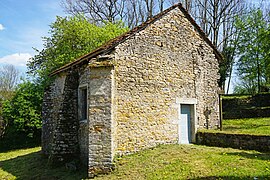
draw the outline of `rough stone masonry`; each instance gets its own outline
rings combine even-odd
[[[63,161],[69,157],[80,158],[82,162],[88,166],[89,176],[110,171],[113,167],[112,164],[114,156],[128,154],[161,144],[172,143],[181,143],[180,123],[181,105],[189,105],[191,109],[191,125],[192,141],[194,141],[197,129],[206,128],[217,128],[219,124],[218,87],[220,55],[182,6],[178,4],[161,13],[142,25],[115,39],[98,49],[61,68],[52,74],[55,79],[44,95],[43,114],[43,122],[42,151],[53,159]],[[80,121],[81,105],[80,92],[87,91],[87,119]]]

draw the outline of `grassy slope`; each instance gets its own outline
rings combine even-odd
[[[119,159],[116,162],[117,170],[110,175],[99,178],[102,179],[116,179],[120,178],[133,179],[206,179],[217,177],[222,178],[236,179],[257,177],[264,178],[270,177],[270,154],[263,154],[253,151],[243,151],[239,150],[218,148],[199,146],[193,145],[189,146],[179,145],[168,145],[164,146],[161,146],[152,150],[145,151]]]
[[[253,118],[241,119],[223,120],[223,131],[227,132],[236,133],[252,134],[263,135],[270,135],[270,117],[266,118]]]
[[[144,179],[215,179],[216,176],[220,179],[253,179],[256,177],[263,179],[270,179],[270,153],[267,154],[254,151],[247,151],[224,148],[209,147],[193,145],[163,145],[153,149],[140,152],[132,155],[116,158],[116,170],[108,175],[98,177],[95,179],[137,179],[135,180]],[[16,177],[19,179],[77,179],[86,178],[85,174],[82,173],[87,170],[82,170],[78,172],[67,171],[64,167],[51,168],[47,166],[45,158],[44,160],[39,152],[40,148],[33,148],[31,149],[21,150],[4,153],[0,153],[0,179],[13,179]]]
[[[86,176],[81,172],[68,172],[65,167],[61,167],[53,168],[48,166],[47,161],[40,153],[40,147],[36,147],[38,148],[33,148],[18,150],[11,151],[3,153],[0,153],[0,179],[6,180],[17,179],[25,180],[34,179],[52,180],[57,179],[80,179]]]

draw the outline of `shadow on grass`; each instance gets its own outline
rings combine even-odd
[[[39,143],[33,142],[35,143],[30,143],[26,142],[25,145],[17,145],[13,146],[7,145],[8,144],[4,142],[0,142],[0,153],[5,153],[11,151],[22,149],[29,148],[33,148],[41,145],[39,144],[41,143]]]
[[[41,135],[39,134],[34,137],[28,137],[25,133],[19,132],[13,132],[15,133],[10,133],[6,135],[2,138],[0,140],[0,153],[7,152],[13,150],[29,148],[40,146],[41,142]]]
[[[20,156],[16,158],[3,161],[0,161],[0,165],[1,169],[16,177],[17,179],[22,180],[26,179],[29,180],[33,179],[52,180],[57,180],[64,179],[62,180],[70,179],[75,180],[80,179],[84,179],[87,177],[86,173],[87,171],[85,167],[81,167],[76,171],[72,171],[68,170],[63,166],[54,168],[48,165],[47,160],[46,158],[42,156],[41,152],[37,152],[29,154],[22,156]]]
[[[192,180],[265,180],[270,178],[269,176],[258,176],[254,177],[248,176],[241,177],[235,176],[206,176],[208,177],[204,177],[189,179]]]
[[[235,152],[233,153],[227,153],[227,155],[242,156],[240,157],[251,159],[258,159],[268,161],[270,160],[270,153],[252,153],[252,154],[244,152]]]

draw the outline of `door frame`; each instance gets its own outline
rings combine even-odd
[[[180,130],[181,113],[181,105],[190,105],[191,117],[190,116],[191,130],[191,142],[194,143],[196,142],[196,138],[197,126],[198,122],[197,120],[196,109],[197,99],[195,98],[177,98],[176,101],[176,103],[178,107],[178,143],[181,144],[180,132],[179,128]]]

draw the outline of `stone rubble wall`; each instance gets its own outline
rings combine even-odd
[[[89,158],[88,171],[89,177],[93,177],[96,174],[109,172],[113,168],[112,165],[113,158],[112,151],[112,132],[114,128],[112,126],[112,99],[113,67],[94,67],[90,67],[90,76],[89,80],[90,84],[89,109],[89,141],[88,145],[89,151]]]
[[[88,164],[88,123],[86,122],[79,122],[78,139],[79,141],[80,159],[83,165],[87,166]]]
[[[196,136],[197,138],[197,144],[210,146],[223,147],[229,147],[233,148],[251,150],[255,150],[263,152],[269,152],[270,150],[270,136],[264,135],[259,135],[239,134],[220,133],[208,132],[198,132]]]
[[[42,151],[54,159],[63,160],[69,156],[80,157],[84,164],[88,163],[89,178],[100,172],[107,172],[113,168],[112,163],[114,155],[131,153],[160,144],[178,142],[179,106],[178,99],[196,99],[197,128],[216,128],[219,123],[218,94],[218,62],[211,47],[202,39],[191,24],[180,10],[176,8],[155,22],[117,46],[114,52],[105,60],[92,59],[88,65],[58,75],[53,83],[45,92],[43,107],[43,120]],[[78,88],[82,85],[88,85],[88,122],[80,122],[78,118]]]
[[[219,77],[218,70],[218,61],[215,56],[211,47],[201,38],[192,25],[184,16],[180,9],[176,8],[160,19],[147,27],[116,47],[115,60],[114,59],[115,71],[115,93],[114,104],[115,110],[113,119],[116,121],[116,130],[114,134],[115,141],[113,147],[113,154],[126,154],[154,146],[161,143],[176,143],[178,140],[178,122],[179,116],[178,107],[176,103],[177,98],[195,98],[198,102],[196,106],[198,128],[217,128],[219,121],[218,94],[218,81]]]
[[[112,167],[112,124],[111,120],[112,114],[112,87],[113,67],[103,67],[89,66],[87,67],[82,67],[67,74],[62,74],[55,79],[51,86],[47,88],[44,95],[43,110],[42,150],[44,154],[48,155],[52,163],[80,157],[82,163],[89,166],[89,177],[99,172],[108,172]],[[78,116],[78,91],[81,86],[88,86],[88,106],[89,110],[88,115],[88,121],[79,121]]]
[[[55,131],[59,110],[60,112],[61,103],[63,100],[64,83],[65,81],[66,75],[62,75],[57,77],[56,78],[52,84],[45,89],[42,108],[42,152],[47,155],[51,154],[53,149],[52,148]]]
[[[72,71],[64,75],[58,76],[54,82],[45,92],[42,112],[43,114],[42,149],[43,153],[49,155],[49,159],[53,162],[63,162],[78,156],[79,151],[78,144],[78,112],[77,104],[78,98],[77,94],[78,84],[78,79],[79,77],[77,71]]]

